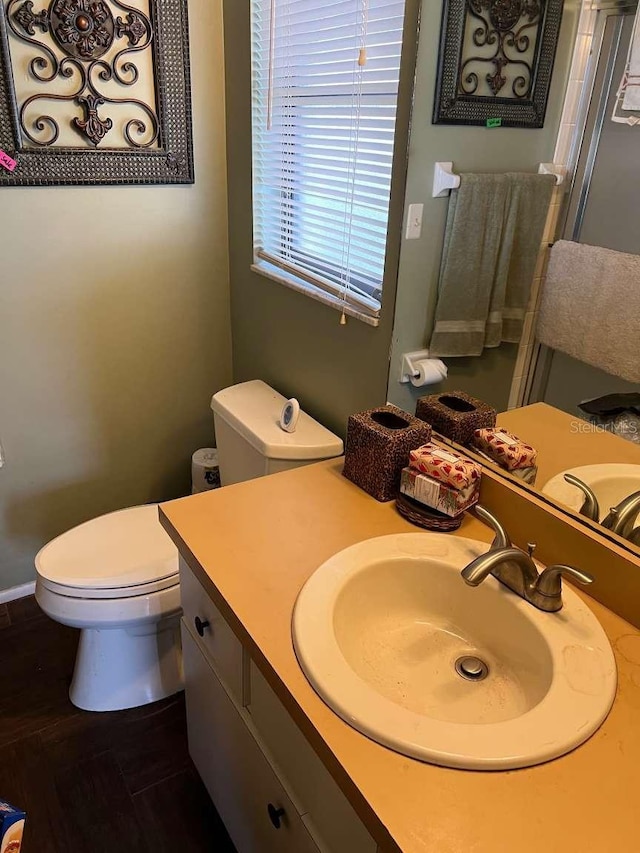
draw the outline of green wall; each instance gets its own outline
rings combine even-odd
[[[209,445],[214,437],[210,396],[232,380],[227,261],[226,188],[221,0],[190,0],[192,84],[196,173],[195,186],[3,188],[0,192],[0,230],[3,236],[0,258],[0,435],[7,459],[0,471],[0,590],[33,581],[35,553],[51,538],[99,514],[132,505],[184,495],[190,491],[190,456],[196,448]]]
[[[399,383],[402,353],[424,348],[431,330],[436,298],[440,260],[448,202],[447,198],[431,198],[434,162],[453,161],[455,170],[461,172],[535,171],[538,163],[552,161],[576,30],[579,5],[577,0],[566,1],[545,124],[543,129],[483,128],[431,124],[436,77],[441,8],[441,0],[423,0],[421,25],[405,204],[424,203],[423,229],[421,239],[402,242],[388,393],[388,399],[407,411],[414,411],[417,396],[449,388],[458,388],[483,398],[500,409],[506,409],[518,346],[506,344],[495,350],[488,350],[479,358],[445,359],[449,369],[449,379],[441,385],[419,390]]]
[[[406,153],[413,71],[415,67],[415,38],[408,37],[401,86],[404,96],[400,98],[397,143],[402,154],[398,157],[394,174],[390,220],[392,224],[380,326],[375,328],[350,318],[346,326],[340,326],[337,311],[251,271],[252,260],[251,129],[250,3],[225,0],[227,131],[231,297],[234,379],[238,382],[260,377],[286,396],[296,396],[305,409],[339,434],[344,434],[348,414],[385,403],[406,173]],[[417,19],[417,0],[408,0],[408,18]]]

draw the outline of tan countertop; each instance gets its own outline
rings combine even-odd
[[[640,446],[544,403],[538,403],[498,414],[497,425],[512,432],[538,450],[538,473],[536,486],[540,490],[549,479],[570,468],[593,464],[612,463],[640,464]]]
[[[482,772],[445,769],[407,758],[379,745],[348,726],[327,707],[308,684],[295,658],[290,631],[291,614],[298,593],[307,578],[329,557],[349,545],[377,535],[417,530],[396,513],[393,503],[379,504],[341,476],[341,460],[306,467],[162,505],[161,521],[238,636],[383,849],[411,853],[530,853],[542,851],[628,853],[640,851],[640,829],[637,801],[640,796],[640,632],[600,604],[584,596],[606,630],[615,651],[619,675],[617,698],[608,719],[590,740],[570,754],[538,767],[506,772]],[[458,534],[489,541],[489,529],[467,516]]]

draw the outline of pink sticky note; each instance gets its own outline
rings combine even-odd
[[[2,150],[0,148],[0,165],[9,171],[13,172],[17,166],[17,162]]]

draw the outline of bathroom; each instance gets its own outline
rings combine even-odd
[[[184,705],[179,693],[158,705],[104,714],[76,710],[67,697],[76,652],[77,632],[48,620],[33,601],[34,556],[48,542],[79,524],[123,508],[169,501],[191,492],[191,453],[214,442],[211,396],[235,384],[259,379],[301,404],[307,413],[344,440],[349,415],[391,403],[412,414],[419,396],[433,391],[398,382],[404,353],[424,349],[432,326],[448,200],[431,196],[435,162],[452,161],[457,173],[536,172],[539,163],[558,163],[555,147],[568,137],[564,98],[576,91],[585,74],[574,65],[594,24],[578,1],[565,2],[543,128],[482,127],[432,123],[443,4],[434,0],[405,0],[406,23],[382,308],[377,327],[350,316],[341,324],[339,311],[251,270],[253,262],[251,180],[251,2],[188,0],[195,181],[194,185],[1,187],[0,223],[3,237],[0,261],[0,444],[0,628],[4,686],[0,690],[0,799],[26,811],[25,852],[115,850],[232,850],[231,842],[189,757]],[[433,784],[460,777],[450,793],[478,800],[476,782],[486,785],[481,800],[503,793],[501,777],[512,779],[515,793],[553,811],[557,806],[542,793],[545,785],[577,790],[582,779],[590,781],[584,804],[595,851],[607,849],[595,829],[592,776],[607,776],[609,797],[600,823],[620,822],[614,849],[634,851],[629,790],[638,779],[631,757],[640,755],[640,744],[632,736],[625,742],[630,764],[616,765],[602,744],[597,768],[585,757],[559,778],[551,774],[564,758],[524,771],[497,774],[439,768]],[[525,504],[573,551],[564,558],[549,545],[549,563],[565,560],[590,571],[589,562],[605,553],[612,570],[597,604],[607,619],[629,622],[625,649],[633,664],[639,617],[634,600],[638,555],[594,527],[544,513],[540,496],[488,475],[487,486]],[[442,800],[442,822],[429,837],[418,814],[425,802],[407,796],[392,819],[405,833],[388,833],[362,803],[385,800],[384,779],[374,778],[366,791],[355,791],[354,769],[329,754],[338,743],[365,755],[362,734],[337,728],[332,746],[319,751],[323,762],[381,850],[470,850],[468,822]],[[434,390],[461,390],[502,411],[545,396],[528,396],[523,377],[535,380],[532,339],[485,350],[482,356],[447,360],[448,379]],[[628,696],[616,725],[639,729],[631,687],[637,675],[619,672],[619,688]],[[383,534],[386,516],[362,517],[353,509],[353,542]],[[575,417],[579,400],[635,389],[615,382],[583,389],[564,410]],[[532,840],[501,837],[488,844],[483,834],[477,850],[532,850]],[[404,239],[407,206],[424,204],[420,239]],[[379,752],[389,752],[418,785],[426,766],[372,743]],[[521,548],[529,539],[506,504],[504,524]],[[313,747],[319,740],[296,712],[296,697],[283,702]],[[317,520],[334,552],[352,542],[349,536],[328,537],[328,521]],[[584,849],[585,836],[564,837],[562,849]],[[266,659],[251,636],[250,650],[263,665]],[[325,844],[327,850],[360,850],[354,845]],[[556,195],[551,206],[560,218],[563,195]],[[573,373],[555,384],[573,390]],[[229,502],[228,519],[242,506]],[[544,553],[544,531],[534,530]],[[275,849],[297,849],[277,840]],[[547,401],[562,410],[557,394]],[[209,495],[192,501],[204,508]],[[534,773],[531,789],[522,780]]]

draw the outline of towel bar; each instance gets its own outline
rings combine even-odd
[[[432,197],[446,197],[449,193],[451,189],[457,189],[460,185],[460,176],[453,172],[453,162],[435,162],[434,177]]]
[[[460,185],[460,175],[453,172],[453,162],[435,162],[432,197],[436,198],[445,197],[449,195],[451,189],[457,189]],[[565,174],[565,167],[551,163],[540,163],[538,170],[538,174],[553,174],[556,179],[556,185],[558,186],[563,183]]]
[[[566,167],[552,163],[540,163],[538,170],[538,174],[550,174],[555,176],[556,180],[556,186],[560,186],[564,181],[566,171]]]

